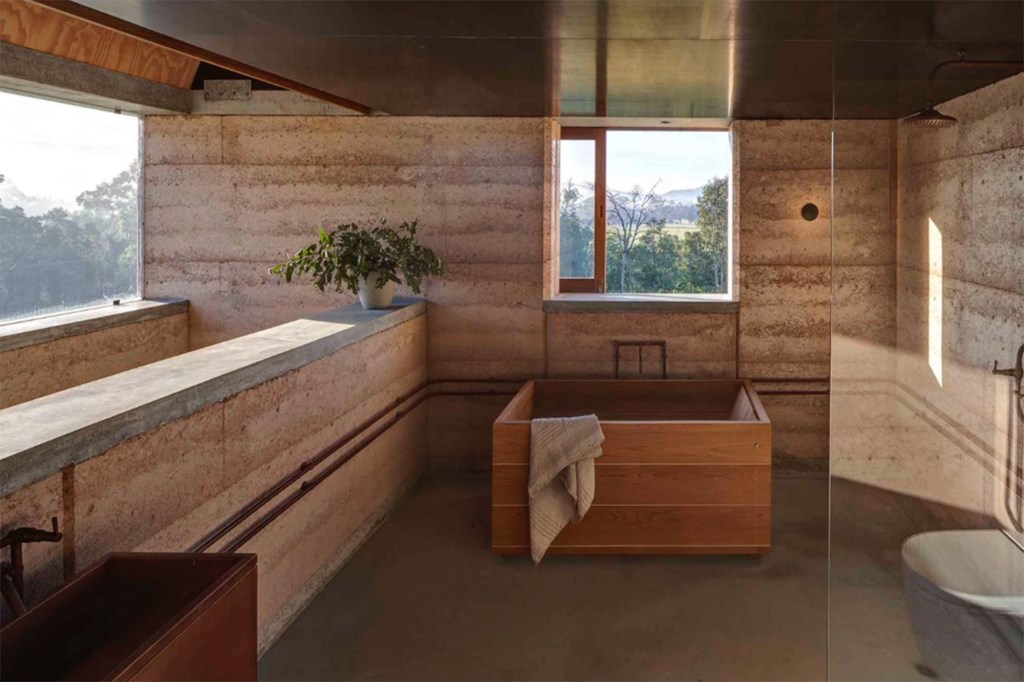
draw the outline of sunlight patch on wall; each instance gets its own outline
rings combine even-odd
[[[928,241],[929,256],[928,287],[928,362],[934,376],[941,388],[943,384],[943,254],[942,235],[941,231],[931,218],[929,218]]]

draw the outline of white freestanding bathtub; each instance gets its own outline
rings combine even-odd
[[[1024,681],[1024,550],[1000,530],[959,530],[928,532],[912,536],[903,545],[902,554],[910,617],[917,645],[925,663],[943,680],[1000,681]]]

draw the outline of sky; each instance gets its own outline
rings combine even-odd
[[[30,196],[52,198],[56,204],[69,208],[75,208],[75,198],[78,194],[112,178],[128,168],[139,152],[139,121],[137,117],[7,93],[0,91],[0,173],[6,177],[6,181]]]
[[[712,177],[729,175],[731,168],[731,150],[728,131],[608,131],[607,136],[607,182],[610,189],[627,190],[638,184],[646,189],[658,182],[658,193],[680,189],[700,188]],[[560,176],[563,185],[571,178],[578,184],[593,181],[593,143],[584,141],[564,141],[562,145]]]
[[[74,208],[76,196],[125,170],[138,155],[139,121],[137,117],[0,92],[0,173],[6,176],[8,182],[30,196],[50,199],[66,208]],[[610,188],[624,190],[638,184],[647,189],[658,181],[659,192],[702,187],[711,177],[728,175],[731,167],[729,133],[718,131],[609,131],[607,135],[608,155],[608,183]],[[582,184],[593,180],[592,142],[563,143],[561,174],[563,184],[571,178]]]

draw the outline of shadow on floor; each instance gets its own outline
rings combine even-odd
[[[831,483],[831,538],[829,679],[839,682],[861,682],[865,680],[903,682],[929,679],[918,652],[909,616],[901,555],[902,542],[916,533],[938,530],[999,527],[992,517],[833,476]]]
[[[827,479],[778,478],[774,485],[773,551],[764,557],[550,557],[535,568],[527,557],[503,558],[489,553],[489,479],[425,478],[395,512],[267,652],[260,664],[261,679],[341,680],[822,680],[826,673]]]

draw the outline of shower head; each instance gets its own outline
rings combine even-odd
[[[940,113],[930,105],[920,111],[903,119],[902,123],[908,126],[922,128],[944,128],[954,126],[957,122],[957,118]]]
[[[957,122],[956,118],[940,113],[929,103],[934,101],[934,84],[935,78],[939,71],[945,68],[976,69],[1013,69],[1017,71],[1024,71],[1024,62],[1014,61],[967,60],[965,51],[961,48],[957,53],[957,59],[942,62],[933,67],[928,76],[925,102],[929,102],[923,109],[916,113],[903,119],[902,123],[910,127],[925,128],[945,128],[954,126]]]

